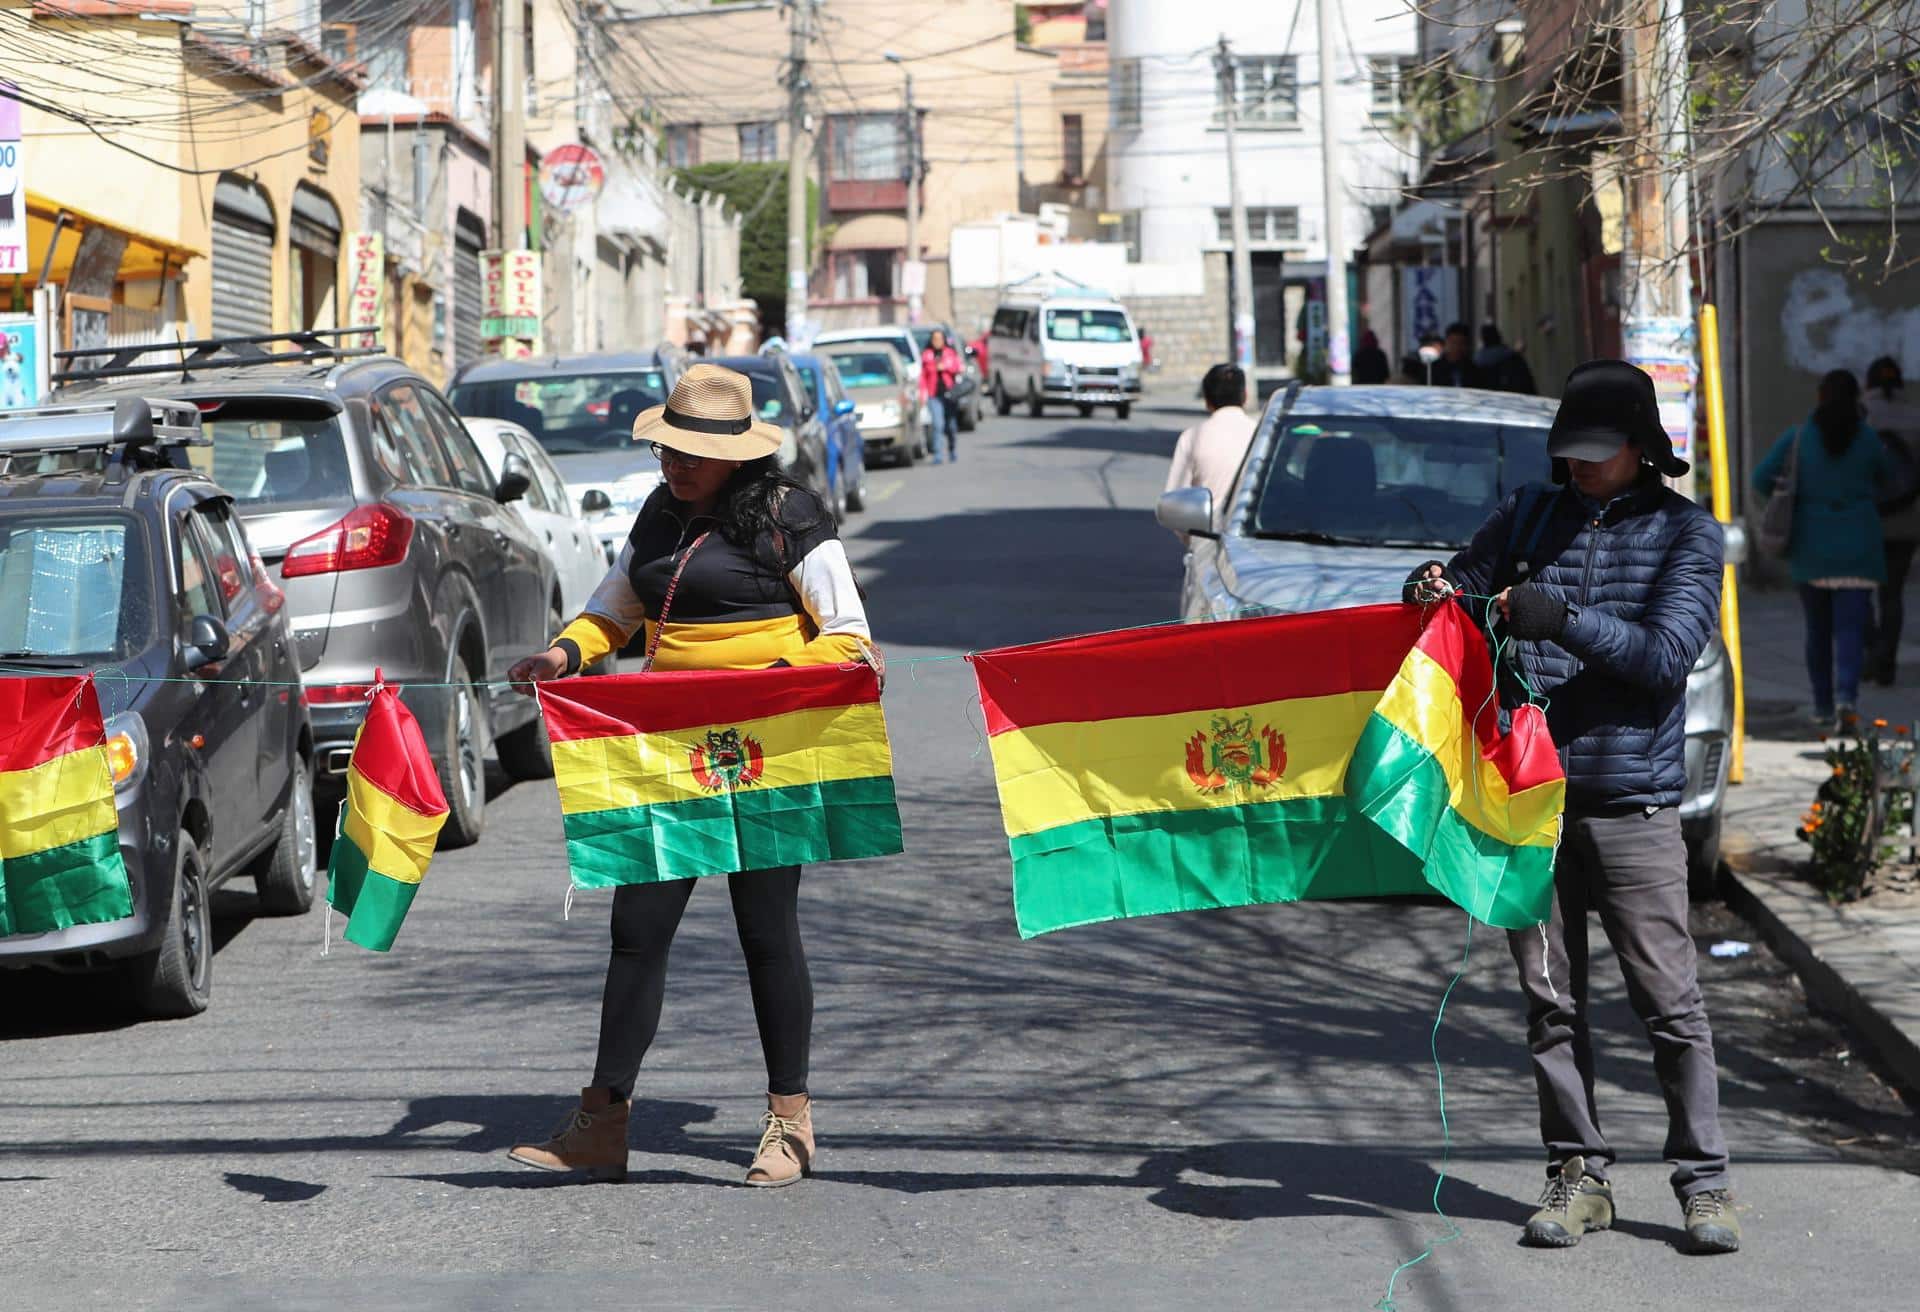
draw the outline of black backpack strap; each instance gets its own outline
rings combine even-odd
[[[1500,574],[1513,583],[1530,581],[1535,573],[1534,556],[1546,531],[1560,489],[1540,484],[1527,484],[1520,490],[1513,515],[1507,550]]]

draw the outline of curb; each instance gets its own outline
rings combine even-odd
[[[1810,1004],[1842,1020],[1861,1036],[1907,1095],[1920,1094],[1920,957],[1902,951],[1871,912],[1831,905],[1813,886],[1761,872],[1753,853],[1733,851],[1727,854],[1726,903],[1750,923],[1801,978]]]

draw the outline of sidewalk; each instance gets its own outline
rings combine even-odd
[[[1844,1019],[1869,1042],[1888,1069],[1907,1091],[1920,1090],[1920,897],[1879,895],[1867,902],[1836,907],[1802,877],[1807,849],[1794,832],[1816,789],[1829,771],[1809,720],[1799,601],[1789,591],[1742,590],[1741,609],[1748,731],[1744,782],[1730,788],[1725,813],[1724,856],[1729,869],[1727,899],[1799,973],[1811,1004]],[[1920,724],[1920,646],[1910,630],[1902,647],[1902,687],[1863,689],[1861,715],[1900,724]]]

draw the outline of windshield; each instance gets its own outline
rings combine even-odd
[[[900,378],[894,354],[884,350],[863,350],[856,352],[834,352],[830,354],[840,371],[844,385],[849,388],[885,386],[897,384]]]
[[[1255,511],[1254,535],[1375,546],[1417,545],[1444,549],[1463,546],[1509,491],[1550,477],[1545,428],[1510,427],[1470,421],[1426,420],[1387,416],[1325,417],[1286,416]]]
[[[542,375],[536,378],[485,380],[457,385],[449,394],[453,406],[461,415],[509,420],[527,429],[552,455],[621,449],[631,443],[634,420],[645,410],[665,403],[668,387],[663,370],[655,368],[612,373]]]
[[[837,347],[853,344],[868,348],[887,348],[899,359],[910,361],[917,360],[918,352],[911,333],[861,338],[836,338],[830,345]],[[823,348],[830,344],[820,343]]]
[[[1132,329],[1124,310],[1081,309],[1077,310],[1049,310],[1046,315],[1046,332],[1051,340],[1120,343],[1133,341]]]
[[[9,659],[23,663],[80,666],[127,659],[138,653],[151,637],[153,613],[143,529],[131,517],[114,514],[74,515],[0,514],[0,654],[0,665]]]
[[[220,484],[243,509],[267,509],[345,502],[353,499],[352,482],[339,417],[330,407],[279,400],[218,402],[203,415],[203,429],[213,446],[188,449],[189,462]]]

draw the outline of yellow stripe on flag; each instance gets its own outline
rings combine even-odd
[[[59,756],[27,769],[0,773],[0,860],[10,860],[75,843],[117,828],[112,778],[104,746],[93,746]]]
[[[400,803],[350,768],[347,775],[347,800],[341,831],[365,856],[369,870],[402,883],[419,884],[432,857],[437,836],[445,820],[445,815],[426,816]]]
[[[751,786],[760,789],[892,775],[892,766],[883,713],[877,702],[811,709],[728,725],[701,726],[667,732],[552,742],[552,760],[563,813],[571,815],[646,805],[673,804],[713,794],[694,777],[693,751],[706,745],[708,731],[738,730],[744,749],[749,739],[760,748],[762,770]]]
[[[1401,675],[1378,702],[1378,714],[1431,752],[1444,769],[1449,783],[1452,808],[1479,831],[1506,844],[1551,847],[1557,842],[1558,819],[1564,804],[1565,780],[1554,780],[1510,795],[1505,777],[1481,755],[1473,734],[1467,729],[1466,714],[1479,708],[1463,708],[1457,685],[1449,671],[1417,647],[1409,653]],[[1482,714],[1495,715],[1491,705]]]
[[[1251,706],[1034,726],[995,734],[990,741],[1007,833],[1015,837],[1089,819],[1157,812],[1191,811],[1341,794],[1347,765],[1360,731],[1378,701],[1379,691],[1356,691],[1309,698],[1293,698]],[[1213,772],[1215,748],[1231,744],[1232,736],[1215,733],[1215,719],[1244,721],[1260,754],[1270,753],[1267,730],[1283,739],[1286,762],[1278,778],[1266,783],[1226,781],[1223,787],[1203,787],[1189,771],[1189,752],[1195,752],[1203,777]]]

